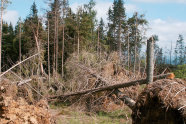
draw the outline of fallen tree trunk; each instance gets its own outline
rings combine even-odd
[[[114,92],[114,93],[120,100],[124,102],[124,104],[126,104],[129,108],[133,109],[135,105],[136,102],[132,99],[129,97],[125,95],[123,95],[123,93],[118,89],[117,88]]]
[[[115,89],[113,93],[114,94],[119,98],[117,99],[119,99],[130,108],[132,109],[134,107],[135,103],[135,101],[129,97],[123,94],[119,89]],[[92,70],[93,69],[88,68],[85,66],[78,64],[75,65],[82,69],[90,73],[90,75],[94,76],[92,77],[98,78],[96,79],[102,81],[102,84],[105,84],[103,85],[108,86],[109,83],[110,85],[110,81],[107,80]],[[72,64],[74,64],[73,62]]]
[[[61,99],[72,96],[83,95],[89,93],[93,93],[103,91],[116,89],[121,88],[133,86],[139,84],[139,85],[146,84],[147,82],[147,80],[145,79],[140,79],[142,80],[138,80],[127,82],[121,83],[108,86],[100,87],[92,89],[85,90],[71,93],[62,95],[48,97],[49,101],[51,99]],[[161,79],[165,78],[172,74],[173,73],[169,73],[169,74],[160,75],[156,76],[153,78],[154,80]]]

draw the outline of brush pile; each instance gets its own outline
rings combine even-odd
[[[133,120],[133,124],[147,124],[151,123],[156,124],[185,124],[186,122],[186,83],[184,80],[176,79],[172,80],[166,79],[162,80],[159,80],[147,86],[144,91],[140,94],[135,106],[132,116]]]
[[[24,88],[24,91],[22,86],[21,91],[17,86],[16,84],[12,84],[9,80],[2,80],[0,83],[0,120],[1,124],[53,124],[55,123],[52,118],[48,111],[49,108],[47,103],[45,100],[41,100],[38,102],[34,104],[30,104],[26,101],[24,97],[18,97],[20,93],[21,94],[28,94],[24,96],[27,98],[29,93]]]
[[[58,94],[66,94],[78,91],[87,90],[85,89],[90,89],[117,84],[123,82],[127,82],[131,80],[135,80],[133,78],[134,75],[125,69],[124,68],[120,63],[118,55],[114,52],[111,54],[107,56],[102,56],[102,58],[97,58],[96,54],[84,52],[82,52],[79,56],[73,55],[67,60],[66,65],[67,76],[66,79],[68,81],[63,84],[63,88],[59,89],[59,91],[64,91],[63,93],[59,92],[55,93]],[[114,95],[113,90],[109,91],[104,91],[96,93],[92,93],[84,95],[72,97],[68,97],[67,99],[68,103],[70,103],[76,106],[81,106],[81,109],[85,110],[97,112],[102,111],[113,111],[118,109],[120,110],[124,106],[123,102],[122,102]],[[131,86],[133,87],[119,89],[125,94],[123,95],[126,95],[135,100],[137,99],[139,90],[139,86]]]

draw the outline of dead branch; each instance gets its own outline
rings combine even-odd
[[[18,86],[20,86],[29,82],[33,80],[32,79],[29,79],[25,80],[21,80],[18,84]]]
[[[119,89],[115,89],[113,93],[122,101],[130,108],[132,109],[134,107],[135,103],[135,101],[129,97],[125,95],[123,95],[123,94]],[[76,64],[76,66],[80,67],[80,68],[89,72],[90,74],[103,82],[104,82],[105,85],[110,84],[109,81],[108,81],[98,74],[89,68],[86,67],[82,65]]]
[[[139,85],[146,84],[147,82],[147,80],[145,79],[140,79],[142,80],[138,80],[127,82],[116,84],[115,84],[108,86],[100,87],[86,90],[75,92],[67,94],[55,96],[47,97],[50,99],[61,99],[72,96],[83,95],[89,93],[93,93],[103,91],[111,90],[121,88],[133,86],[139,84]],[[153,78],[154,80],[161,79],[165,78],[171,74],[171,73],[167,74],[161,75],[156,76]]]
[[[19,62],[11,67],[11,68],[1,74],[0,77],[4,76],[4,75],[19,65],[28,60],[40,54],[38,53],[36,54],[31,56],[20,62]]]

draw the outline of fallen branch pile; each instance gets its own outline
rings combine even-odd
[[[140,80],[139,80],[127,82],[116,84],[115,84],[108,86],[100,87],[92,89],[85,90],[72,93],[61,95],[56,96],[52,96],[48,97],[49,100],[54,99],[63,99],[71,96],[82,95],[89,93],[93,93],[103,91],[111,90],[121,88],[133,86],[139,84],[139,85],[146,84],[147,82],[147,80],[146,79],[142,79]],[[155,75],[154,80],[166,78],[168,76],[172,74],[170,72],[169,74],[165,74],[156,76]]]
[[[27,88],[23,86],[19,86],[19,88],[16,83],[11,83],[11,81],[7,79],[2,79],[0,83],[0,123],[3,124],[28,124],[26,123],[33,124],[54,124],[55,122],[53,118],[49,112],[49,108],[48,104],[46,100],[40,100],[39,102],[31,104],[27,101],[31,101],[28,99],[33,99],[32,96],[32,95]],[[28,80],[22,81],[25,83],[30,80]]]

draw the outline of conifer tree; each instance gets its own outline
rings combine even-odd
[[[9,24],[5,22],[3,23],[2,32],[3,32],[2,37],[2,62],[4,67],[3,71],[6,71],[4,70],[10,68],[17,59],[17,51],[14,52],[14,45],[13,41],[15,36],[14,33],[13,27],[11,23]],[[15,54],[12,54],[13,53]]]
[[[108,16],[109,21],[108,28],[109,26],[108,36],[114,41],[111,41],[111,45],[116,46],[117,48],[118,54],[121,58],[122,52],[122,37],[125,35],[123,34],[126,20],[126,16],[125,11],[124,4],[123,0],[114,0],[113,5],[113,7],[109,9],[108,13],[109,17]],[[114,48],[113,50],[115,50]]]
[[[145,18],[144,20],[144,15],[139,15],[138,13],[134,13],[134,14],[131,18],[130,17],[127,21],[129,33],[130,47],[130,51],[129,51],[131,56],[130,59],[132,60],[130,60],[133,64],[134,65],[133,70],[135,73],[136,69],[136,64],[139,63],[140,59],[139,61],[140,55],[139,57],[141,49],[141,48],[143,44],[143,33],[140,29],[139,27],[144,27],[148,23]],[[138,57],[138,62],[137,60]]]
[[[29,15],[26,19],[23,25],[23,36],[26,43],[25,44],[26,48],[28,52],[25,53],[30,54],[37,53],[41,54],[39,55],[38,64],[39,68],[37,67],[35,67],[35,71],[42,74],[44,73],[43,62],[44,57],[43,50],[43,36],[43,31],[44,31],[42,26],[42,22],[40,18],[38,16],[38,12],[37,7],[35,3],[35,1],[31,7],[31,10]],[[33,66],[35,64],[34,62]],[[32,73],[33,75],[33,70]]]
[[[3,21],[3,16],[4,8],[5,10],[9,2],[10,4],[10,1],[8,0],[1,0],[1,5],[0,3],[1,7],[1,15],[0,19],[1,17],[0,28],[0,75],[1,73],[2,69],[1,71],[2,67],[2,35]]]
[[[176,43],[175,52],[175,60],[174,60],[176,65],[179,64],[181,65],[184,64],[185,58],[184,52],[185,54],[184,40],[182,35],[180,35],[179,34],[178,39]]]
[[[53,76],[56,76],[57,71],[58,67],[58,52],[59,52],[58,50],[59,46],[58,48],[59,42],[59,34],[62,34],[59,31],[59,29],[61,21],[61,16],[60,18],[61,12],[61,4],[62,4],[60,0],[56,0],[52,1],[48,1],[50,2],[49,5],[50,9],[47,13],[47,22],[46,22],[47,24],[49,20],[50,28],[49,26],[50,32],[50,38],[49,40],[54,42],[49,44],[51,44],[50,49],[54,49],[52,50],[50,50],[51,56],[52,54],[51,61],[50,63],[52,64]]]

